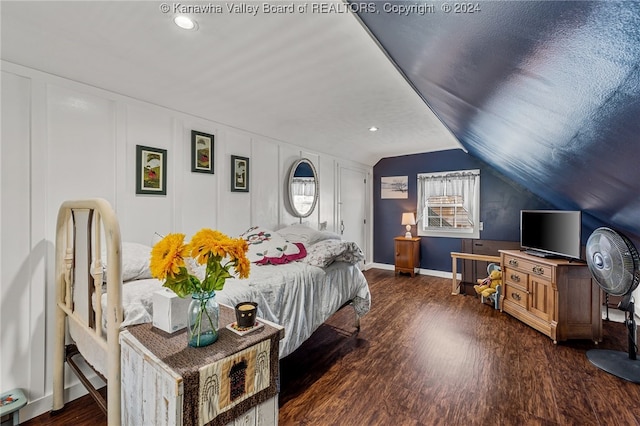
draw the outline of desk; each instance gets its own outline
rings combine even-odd
[[[218,341],[209,346],[198,348],[188,347],[186,329],[170,334],[148,324],[142,324],[130,327],[120,333],[122,394],[122,425],[182,425],[187,426],[210,422],[217,425],[234,424],[234,419],[239,418],[243,425],[266,424],[277,424],[278,418],[277,390],[279,341],[284,335],[284,328],[260,319],[266,326],[244,336],[237,335],[224,327],[235,320],[233,308],[220,304],[220,325]]]
[[[451,252],[452,262],[452,295],[456,295],[459,294],[459,288],[457,278],[457,259],[461,259],[476,260],[496,263],[496,264],[500,265],[501,260],[501,256],[495,256],[476,254],[455,252]]]

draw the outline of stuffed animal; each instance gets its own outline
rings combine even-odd
[[[502,284],[502,275],[500,270],[493,270],[488,277],[482,280],[478,279],[478,284],[474,286],[476,293],[482,295],[483,297],[487,297],[497,291],[496,288],[497,286]]]

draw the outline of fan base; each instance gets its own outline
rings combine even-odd
[[[640,384],[640,360],[631,360],[627,352],[599,349],[587,350],[586,355],[590,362],[599,368],[611,374],[628,381],[638,384]]]

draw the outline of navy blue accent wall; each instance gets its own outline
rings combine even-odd
[[[480,219],[484,225],[484,230],[480,234],[480,239],[519,241],[519,227],[520,209],[553,209],[554,207],[521,186],[503,176],[490,166],[461,150],[442,151],[381,159],[373,168],[374,214],[374,262],[394,265],[394,237],[401,236],[406,232],[405,227],[401,225],[402,212],[416,212],[417,203],[417,174],[470,169],[480,169],[480,198],[481,202]],[[461,238],[450,238],[421,237],[421,251],[420,268],[441,271],[451,271],[450,251],[461,251]],[[408,176],[408,199],[381,199],[381,177]],[[412,229],[412,235],[416,235],[415,225]]]

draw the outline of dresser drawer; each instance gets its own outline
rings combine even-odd
[[[531,276],[536,276],[537,278],[541,278],[551,282],[552,276],[552,268],[547,265],[542,265],[533,263],[529,263],[527,266],[529,272]]]
[[[505,300],[507,300],[520,306],[527,310],[528,307],[528,300],[529,292],[525,288],[515,285],[506,284],[505,287],[504,296]]]
[[[528,280],[528,274],[513,268],[506,267],[503,276],[503,280],[508,283],[515,284],[524,288],[528,287],[527,286]]]
[[[552,270],[551,266],[537,263],[527,260],[508,255],[505,255],[505,267],[512,269],[516,269],[523,272],[534,275],[540,278],[543,278],[547,280],[552,280]]]

